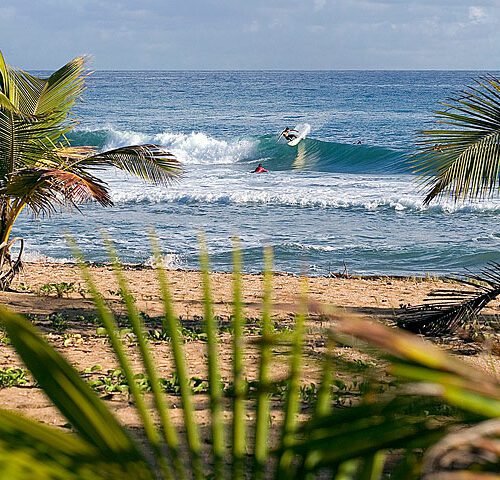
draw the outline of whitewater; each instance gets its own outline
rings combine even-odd
[[[100,172],[110,187],[114,207],[106,209],[91,204],[83,206],[80,212],[63,211],[46,220],[23,214],[14,233],[27,239],[27,259],[67,261],[72,258],[64,235],[73,235],[90,261],[107,261],[100,234],[105,230],[114,240],[123,262],[147,264],[152,259],[146,233],[153,228],[160,240],[169,268],[198,268],[198,233],[205,232],[214,270],[230,270],[232,237],[241,237],[245,268],[249,273],[262,271],[262,246],[273,246],[277,271],[323,275],[346,271],[353,274],[411,275],[460,273],[479,270],[488,262],[498,260],[500,233],[496,220],[500,210],[500,202],[494,199],[482,202],[456,204],[446,199],[424,207],[422,189],[410,165],[417,131],[432,124],[432,110],[453,91],[468,83],[478,72],[97,72],[92,76],[84,102],[76,108],[82,122],[69,137],[75,145],[92,145],[103,150],[130,144],[157,143],[171,151],[185,165],[183,178],[167,187],[151,186],[115,170]],[[276,141],[280,129],[306,121],[313,127],[309,137],[293,148]],[[262,162],[271,173],[258,175],[251,173],[257,164]]]

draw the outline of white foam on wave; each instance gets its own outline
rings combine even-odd
[[[312,244],[306,244],[294,242],[290,243],[286,243],[282,246],[286,248],[288,247],[295,249],[307,251],[330,252],[338,251],[343,249],[343,246],[320,245]]]
[[[437,202],[428,206],[423,204],[423,196],[404,182],[387,181],[389,182],[376,181],[354,185],[338,179],[334,185],[310,185],[303,179],[291,185],[289,181],[256,181],[253,175],[249,181],[244,175],[236,174],[238,178],[222,175],[198,175],[186,179],[179,184],[164,188],[143,184],[135,186],[128,182],[127,187],[113,189],[113,201],[118,204],[154,204],[201,205],[205,204],[232,205],[269,205],[311,208],[360,209],[369,211],[392,210],[399,213],[412,212],[424,212],[452,214],[462,212],[483,213],[500,212],[500,201],[457,203],[447,201]]]
[[[185,264],[182,259],[181,255],[174,253],[165,253],[161,255],[161,259],[160,266],[167,269],[175,269],[185,267]],[[154,256],[150,256],[144,263],[145,266],[155,267],[159,266],[158,262]]]
[[[55,257],[44,254],[36,250],[31,251],[25,251],[22,258],[23,262],[41,264],[49,263],[66,264],[75,264],[76,262],[74,258],[60,257]],[[185,268],[185,263],[182,258],[182,256],[176,253],[171,252],[162,254],[162,267],[169,269]],[[158,265],[154,257],[150,256],[143,264],[149,267],[154,267]]]
[[[75,260],[72,258],[68,258],[64,257],[58,258],[46,255],[36,250],[32,251],[25,251],[22,258],[24,262],[29,263],[75,263]]]
[[[188,164],[225,164],[234,163],[250,155],[257,144],[257,140],[245,139],[236,139],[228,141],[214,138],[202,132],[192,132],[188,134],[182,133],[166,132],[150,134],[128,130],[119,130],[109,125],[104,128],[106,135],[106,141],[104,145],[104,151],[128,145],[151,143],[158,144],[168,149],[182,162]],[[102,132],[104,129],[94,129],[82,128],[81,131],[90,132]]]
[[[256,141],[245,139],[240,139],[229,141],[216,139],[201,132],[193,132],[189,134],[182,134],[165,132],[154,136],[153,140],[157,143],[166,147],[181,161],[185,163],[204,164],[225,164],[234,163],[248,156],[252,151],[256,145]]]

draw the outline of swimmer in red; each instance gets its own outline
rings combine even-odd
[[[263,167],[262,164],[259,163],[259,164],[256,169],[255,169],[253,173],[268,173],[268,170]]]

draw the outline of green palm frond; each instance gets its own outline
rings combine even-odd
[[[10,71],[10,67],[6,63],[2,53],[0,52],[0,90],[8,99],[12,104],[15,104],[15,100],[16,96],[15,91],[15,84],[12,83],[11,78]]]
[[[62,358],[39,334],[28,321],[0,307],[0,316],[2,323],[18,353],[53,403],[78,431],[79,438],[87,443],[84,453],[94,447],[98,451],[103,462],[108,461],[121,467],[122,474],[128,470],[129,475],[123,478],[133,478],[134,474],[143,479],[150,478],[144,457],[128,433],[91,389],[80,377],[77,371]],[[68,446],[75,442],[69,439]],[[64,477],[46,477],[48,478],[65,478]]]
[[[42,116],[47,115],[53,118],[53,122],[61,122],[67,115],[77,99],[83,93],[85,77],[84,72],[88,57],[80,56],[72,60],[55,72],[47,79],[38,78],[22,70],[6,66],[6,78],[9,83],[8,88],[3,92],[20,111],[26,114]]]
[[[39,96],[33,113],[40,115],[46,113],[58,112],[65,117],[69,113],[75,102],[81,95],[85,88],[85,69],[89,59],[87,56],[79,56],[70,61],[64,66],[52,74],[44,83],[44,87]]]
[[[421,131],[418,143],[420,151],[413,160],[414,171],[421,176],[423,186],[428,191],[424,202],[429,203],[435,198],[444,194],[449,194],[456,200],[483,198],[497,192],[500,185],[499,171],[500,165],[500,81],[491,75],[477,79],[475,86],[468,87],[459,95],[442,104],[446,109],[435,112],[437,122],[450,128]]]
[[[450,279],[460,283],[467,288],[461,290],[451,289],[444,289],[432,291],[425,300],[425,304],[405,308],[398,316],[396,321],[399,326],[415,333],[437,336],[451,333],[471,323],[485,306],[500,295],[500,264],[492,263],[477,276],[473,275],[466,279],[456,278]]]
[[[10,77],[11,81],[15,86],[15,90],[16,94],[15,99],[15,105],[22,111],[33,115],[37,113],[36,109],[37,103],[46,84],[45,80],[36,77],[22,70],[10,68]]]
[[[304,458],[313,453],[307,465],[307,470],[316,471],[323,467],[339,466],[346,461],[375,454],[386,449],[401,448],[426,448],[444,436],[453,421],[431,423],[423,412],[437,406],[439,401],[426,397],[399,396],[379,399],[374,402],[365,402],[344,410],[338,410],[329,415],[308,422],[298,431],[298,440],[289,449]],[[408,414],[411,409],[415,414]]]
[[[0,91],[0,108],[1,108],[14,113],[18,115],[21,115],[22,113],[10,100],[4,93]]]
[[[178,177],[182,174],[182,170],[181,165],[174,155],[158,145],[148,144],[143,145],[127,146],[104,152],[79,160],[76,164],[79,168],[91,167],[113,166],[136,176],[142,179],[150,181],[156,184],[168,184],[174,179]]]
[[[87,57],[77,57],[45,80],[18,69],[13,69],[5,64],[3,57],[0,58],[0,179],[17,169],[32,166],[50,156],[54,157],[52,151],[56,142],[73,128],[74,124],[66,121],[69,111],[83,91],[84,85],[84,70]]]
[[[55,169],[26,169],[17,172],[9,178],[8,182],[0,190],[0,195],[5,195],[21,204],[26,204],[36,215],[53,213],[56,205],[61,205],[68,203],[74,205],[94,200],[104,206],[111,206],[112,202],[104,183],[87,174],[78,174],[73,172]]]

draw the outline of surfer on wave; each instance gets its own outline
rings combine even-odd
[[[268,173],[268,170],[263,167],[261,163],[259,163],[259,164],[256,168],[253,173]]]
[[[286,127],[281,134],[287,141],[290,141],[298,137],[296,136],[299,136],[292,132],[300,133],[298,131],[294,129],[290,129],[289,127]]]

